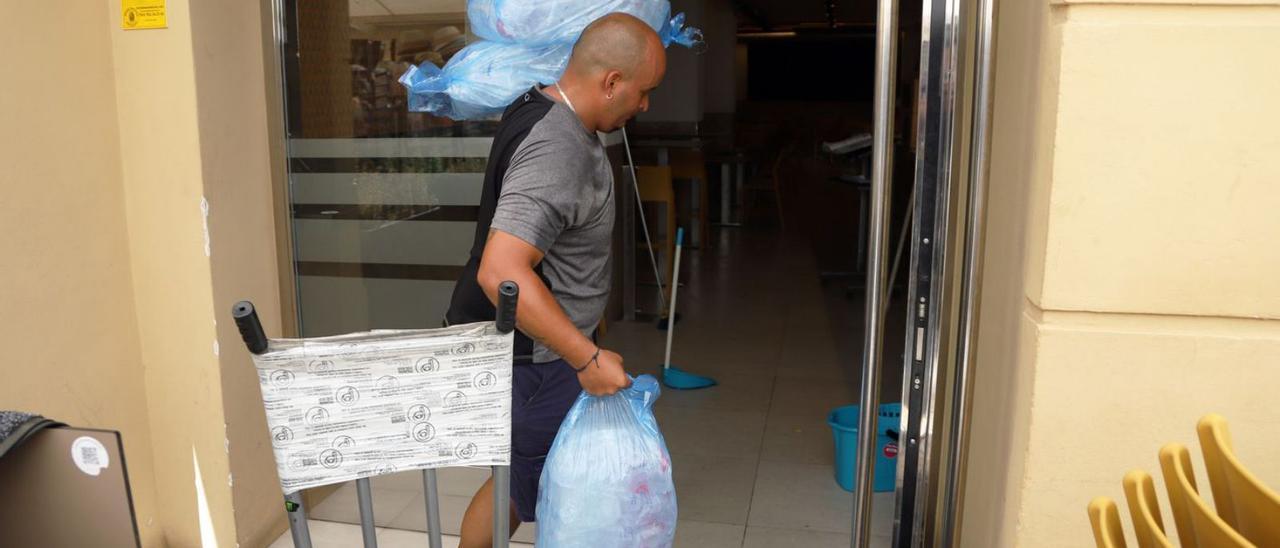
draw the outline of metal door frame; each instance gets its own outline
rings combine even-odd
[[[908,314],[902,388],[902,425],[896,487],[895,547],[954,546],[960,542],[966,460],[985,230],[985,192],[989,154],[996,0],[922,0],[920,79],[916,97],[918,113]],[[891,168],[893,86],[896,70],[896,0],[880,0],[877,28],[876,88],[870,248],[867,269],[867,317],[862,368],[861,410],[878,406],[885,298],[884,254]],[[852,547],[867,547],[870,537],[871,487],[877,413],[861,415]]]

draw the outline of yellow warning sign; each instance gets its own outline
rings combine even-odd
[[[121,0],[122,6],[122,28],[126,30],[133,30],[167,28],[167,21],[165,0]]]

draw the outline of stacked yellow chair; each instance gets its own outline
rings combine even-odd
[[[1113,500],[1108,497],[1097,497],[1089,504],[1088,511],[1094,534],[1095,541],[1098,548],[1127,548],[1117,506]]]
[[[1164,446],[1159,453],[1161,469],[1181,546],[1191,548],[1235,548],[1280,546],[1280,496],[1247,470],[1235,456],[1225,418],[1212,413],[1200,420],[1197,428],[1216,511],[1200,495],[1196,485],[1189,452],[1185,446],[1175,443]],[[1139,548],[1161,548],[1174,546],[1166,535],[1152,478],[1145,471],[1135,470],[1125,476],[1123,485]],[[1116,504],[1108,497],[1098,497],[1089,504],[1088,511],[1096,545],[1100,548],[1127,548]]]
[[[1245,538],[1258,546],[1280,546],[1280,494],[1265,485],[1236,458],[1225,418],[1215,413],[1202,418],[1198,425],[1198,433],[1217,512],[1222,519]]]
[[[1166,536],[1154,484],[1150,475],[1144,471],[1134,470],[1127,474],[1122,481],[1139,548],[1171,548],[1173,545]]]

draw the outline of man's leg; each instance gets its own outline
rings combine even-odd
[[[460,548],[491,548],[493,540],[492,530],[493,504],[493,495],[492,478],[489,478],[480,488],[474,496],[463,518],[461,532]],[[521,523],[514,504],[510,504],[509,508],[510,512],[510,533],[514,534]]]

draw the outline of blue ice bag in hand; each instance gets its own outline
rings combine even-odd
[[[536,514],[538,527],[537,546],[551,548],[656,548],[672,546],[677,520],[677,508],[670,457],[651,408],[660,393],[659,383],[649,374],[636,377],[631,387],[612,396],[596,397],[583,392],[565,418],[550,450],[541,476]]]

